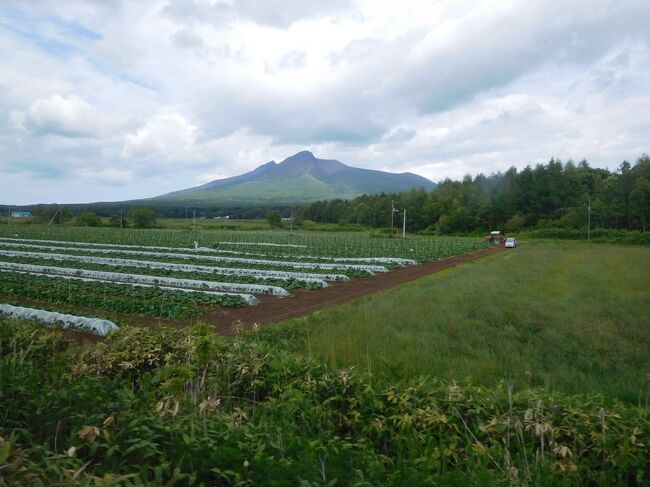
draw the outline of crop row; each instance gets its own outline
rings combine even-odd
[[[56,240],[27,239],[0,237],[0,241],[12,243],[46,244],[50,246],[60,246],[64,248],[92,247],[107,248],[117,250],[121,249],[171,252],[176,253],[191,252],[196,255],[209,254],[227,254],[233,256],[260,257],[273,260],[275,258],[289,258],[293,261],[297,260],[312,261],[328,263],[356,264],[360,263],[369,264],[380,264],[390,266],[404,266],[417,264],[416,260],[394,257],[338,257],[318,255],[286,254],[279,254],[264,252],[253,252],[241,250],[227,250],[218,248],[216,243],[214,248],[198,247],[198,242],[194,248],[188,248],[153,246],[112,244],[87,242],[76,242]]]
[[[101,257],[90,255],[68,254],[54,253],[57,251],[36,252],[17,250],[6,250],[0,249],[0,256],[18,257],[23,256],[61,261],[69,261],[101,264],[111,266],[127,266],[157,269],[164,269],[180,271],[211,273],[227,276],[236,276],[249,277],[257,279],[268,279],[311,282],[322,286],[322,281],[337,281],[350,279],[344,274],[324,274],[289,271],[257,269],[234,267],[219,267],[182,263],[166,262],[128,258]]]
[[[172,319],[185,319],[194,318],[211,309],[218,307],[238,307],[246,304],[242,295],[205,292],[195,292],[177,289],[165,289],[155,286],[151,286],[92,281],[84,278],[75,279],[10,272],[0,272],[0,295],[38,300],[51,303],[78,306],[94,309]]]
[[[280,267],[298,269],[306,269],[356,271],[366,272],[371,274],[375,272],[387,272],[388,268],[384,266],[374,265],[355,264],[285,261],[206,255],[160,252],[119,249],[121,250],[90,248],[66,247],[67,250],[92,254],[113,254],[118,253],[127,255],[148,256],[159,258],[192,259],[215,262],[272,267]],[[63,247],[13,242],[0,242],[0,247],[19,248],[62,251]]]
[[[246,284],[256,284],[281,287],[288,290],[298,288],[317,289],[329,286],[325,280],[311,278],[295,279],[285,276],[275,278],[268,276],[255,277],[251,274],[239,275],[235,273],[217,273],[214,268],[207,266],[198,266],[160,262],[153,262],[124,259],[113,259],[100,257],[13,251],[0,250],[0,258],[2,262],[39,265],[46,266],[56,264],[57,266],[84,270],[105,271],[132,274],[143,274],[153,276],[175,277],[181,279],[193,279],[211,281],[223,281]],[[236,271],[239,269],[226,269]],[[347,275],[341,277],[347,279]]]
[[[228,283],[190,279],[181,279],[168,277],[89,270],[62,267],[4,262],[0,262],[0,270],[5,270],[23,272],[34,274],[43,274],[86,278],[94,280],[134,284],[144,284],[165,287],[173,287],[190,289],[200,291],[211,291],[231,293],[268,294],[279,296],[287,296],[288,292],[280,287],[255,284]]]
[[[48,226],[6,226],[0,227],[0,236],[57,240],[80,241],[113,244],[123,244],[151,246],[192,247],[196,240],[204,246],[210,246],[217,242],[233,250],[243,249],[268,253],[281,252],[289,255],[305,254],[334,257],[398,257],[424,262],[469,252],[486,247],[486,243],[482,239],[458,237],[435,237],[410,235],[405,239],[387,238],[381,235],[371,235],[367,233],[267,232],[222,231],[206,230],[191,232],[180,230],[150,230],[95,228],[79,228]],[[263,245],[269,243],[307,246],[309,250],[305,252],[304,247],[278,247]]]
[[[121,250],[97,249],[79,249],[43,246],[28,246],[24,244],[11,245],[0,242],[0,251],[27,252],[54,255],[71,255],[83,257],[102,258],[146,262],[157,262],[163,264],[174,263],[172,264],[190,265],[213,269],[223,274],[238,273],[252,274],[263,273],[278,278],[281,273],[286,273],[288,277],[294,278],[298,275],[305,279],[311,278],[331,281],[338,280],[346,280],[353,277],[367,277],[374,274],[370,272],[359,270],[340,270],[336,269],[331,271],[305,268],[299,268],[276,265],[249,264],[237,262],[215,262],[205,259],[200,255],[186,255],[172,254],[168,256],[155,253],[135,253]],[[329,276],[324,279],[323,276]]]
[[[36,321],[47,325],[65,329],[70,329],[87,332],[103,336],[119,328],[114,322],[105,319],[65,314],[52,311],[15,306],[7,304],[0,304],[0,316],[3,317],[27,321]]]

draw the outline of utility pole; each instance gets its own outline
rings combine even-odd
[[[193,230],[195,233],[196,229],[196,210],[193,210]]]
[[[123,210],[124,209],[120,208],[120,229],[123,229]]]
[[[291,211],[290,226],[290,232],[294,231],[293,230],[293,224],[294,212],[293,207]]]
[[[406,209],[404,209],[403,212],[403,227],[402,238],[405,239],[406,233]]]
[[[394,230],[394,216],[397,211],[398,213],[398,211],[395,207],[395,205],[399,205],[399,201],[391,200],[391,235],[393,234]]]
[[[61,208],[59,207],[50,221],[49,221],[48,225],[50,225],[54,222],[56,217],[58,214]]]
[[[587,240],[591,240],[591,195],[586,196],[589,200],[589,206],[587,210]]]

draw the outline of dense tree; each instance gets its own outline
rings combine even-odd
[[[109,219],[109,226],[119,228],[127,228],[128,226],[128,221],[124,217],[120,215],[114,214]]]
[[[276,210],[271,210],[267,213],[266,218],[267,222],[269,223],[272,228],[276,228],[281,227],[281,214]]]
[[[140,228],[150,228],[156,225],[157,221],[157,218],[155,210],[153,206],[149,206],[142,208],[138,208],[132,209],[129,213],[135,227]]]
[[[364,195],[349,201],[343,200],[320,201],[298,209],[298,214],[305,218],[319,222],[347,222],[376,227],[389,227],[391,200],[400,200],[400,211],[405,208],[408,212],[407,225],[410,232],[424,230],[441,234],[478,232],[496,229],[512,231],[533,227],[585,228],[587,221],[587,206],[591,200],[593,228],[640,229],[645,231],[650,213],[650,157],[643,155],[634,164],[624,161],[616,171],[593,168],[584,160],[577,163],[551,159],[548,163],[529,166],[520,171],[512,168],[505,172],[489,175],[467,176],[460,181],[444,180],[433,191],[415,190],[397,194]]]
[[[632,210],[641,221],[642,228],[645,233],[646,227],[646,220],[650,211],[650,181],[644,177],[639,177],[636,181],[630,194],[630,199]]]
[[[96,227],[101,226],[101,218],[95,213],[91,211],[86,210],[81,213],[77,218],[77,224],[81,226]]]

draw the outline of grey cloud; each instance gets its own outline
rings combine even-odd
[[[172,2],[165,8],[165,12],[173,18],[186,21],[219,25],[239,20],[247,20],[262,25],[279,28],[286,28],[295,22],[305,19],[334,14],[351,7],[352,2],[348,0],[240,0],[231,3],[219,2],[209,4],[192,0],[181,2]]]
[[[309,144],[336,141],[343,143],[361,143],[380,138],[391,124],[382,114],[376,110],[375,99],[365,97],[360,93],[363,88],[352,82],[329,89],[324,88],[317,96],[304,97],[259,86],[247,88],[239,86],[213,86],[200,96],[194,109],[202,120],[208,136],[222,136],[232,132],[233,127],[246,127],[256,133],[271,136],[277,144]],[[245,97],[240,96],[242,88],[246,93]]]
[[[387,94],[407,98],[423,113],[430,113],[450,108],[488,90],[504,86],[529,72],[551,64],[561,65],[570,63],[589,64],[601,57],[614,45],[632,36],[647,42],[647,26],[650,19],[650,10],[645,2],[639,1],[614,3],[602,2],[577,2],[567,5],[562,15],[558,16],[556,5],[545,2],[522,2],[507,16],[497,18],[482,25],[467,25],[455,40],[441,48],[434,47],[418,62],[405,66],[400,77],[395,78]]]
[[[197,34],[189,29],[185,28],[179,30],[171,36],[172,41],[174,44],[176,46],[183,49],[189,49],[200,48],[204,46],[203,39]]]
[[[590,2],[592,11],[585,15],[586,3],[572,4],[561,18],[556,16],[556,9],[544,2],[527,2],[519,5],[507,14],[482,23],[474,20],[465,20],[455,38],[441,46],[435,44],[413,56],[414,48],[426,33],[404,35],[394,40],[372,39],[355,40],[329,58],[334,65],[351,66],[335,85],[326,84],[309,99],[301,99],[290,93],[265,90],[263,86],[237,88],[248,93],[243,101],[236,93],[220,92],[219,87],[214,87],[212,99],[230,122],[274,137],[280,143],[320,143],[324,142],[369,143],[376,141],[396,122],[415,113],[426,114],[452,109],[475,98],[505,87],[528,74],[558,66],[576,65],[584,70],[608,53],[611,47],[626,41],[630,36],[645,39],[645,23],[650,16],[640,1],[616,4]],[[218,110],[204,107],[207,114],[203,120],[209,126],[220,126]]]
[[[296,50],[288,53],[279,61],[279,67],[286,69],[293,69],[298,68],[304,65],[306,54],[304,51]]]

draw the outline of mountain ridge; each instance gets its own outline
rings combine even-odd
[[[376,170],[353,167],[332,159],[319,159],[309,151],[301,151],[277,163],[272,160],[246,173],[236,176],[211,181],[202,185],[173,192],[148,199],[153,204],[175,203],[263,204],[285,204],[306,203],[320,200],[340,198],[351,198],[365,194],[391,193],[417,188],[433,189],[435,183],[421,176],[409,172],[399,173],[392,173]]]

